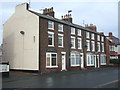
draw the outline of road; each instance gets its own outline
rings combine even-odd
[[[76,71],[72,71],[57,73],[48,74],[40,75],[41,74],[37,75],[28,76],[16,78],[3,78],[3,85],[2,83],[3,88],[103,88],[101,87],[105,88],[105,85],[107,88],[113,84],[115,84],[112,88],[118,88],[118,67],[108,67],[104,68],[96,69],[82,70]]]

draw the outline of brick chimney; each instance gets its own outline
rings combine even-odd
[[[71,14],[67,14],[63,16],[61,16],[62,20],[71,22],[72,24],[72,19]]]
[[[104,35],[104,32],[100,32],[101,35]]]
[[[97,27],[95,25],[91,24],[90,25],[86,24],[85,23],[85,27],[90,29],[96,32],[97,31]]]
[[[110,33],[109,31],[109,35],[110,39],[112,39],[112,35],[113,36],[111,31]]]
[[[49,8],[47,8],[43,9],[43,13],[44,15],[48,15],[54,17],[54,13],[56,12],[53,11],[53,7]]]

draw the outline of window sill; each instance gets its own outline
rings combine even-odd
[[[48,45],[48,47],[55,47],[52,45]]]
[[[71,47],[71,49],[77,49],[75,47]]]
[[[58,66],[46,66],[46,68],[58,68]]]
[[[74,67],[79,66],[81,65],[71,65],[71,67]]]
[[[90,65],[86,65],[89,66],[94,66],[94,64],[88,64]]]
[[[63,46],[59,46],[57,47],[64,48]]]
[[[55,30],[52,28],[47,28],[50,30]]]
[[[106,65],[106,63],[101,63],[101,65]]]

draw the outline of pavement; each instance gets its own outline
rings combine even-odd
[[[6,78],[3,78],[2,83],[3,81],[3,88],[118,88],[119,84],[118,82],[119,78],[118,77],[119,75],[118,71],[119,71],[118,67],[106,67],[102,68],[96,68],[84,70],[80,70],[68,71],[54,73],[44,74],[35,73],[21,72],[14,71],[10,72],[10,77]]]

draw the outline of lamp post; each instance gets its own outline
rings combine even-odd
[[[70,18],[69,20],[70,16],[69,18],[69,13],[73,11],[71,10],[69,10],[68,13],[68,49],[69,61],[69,71],[70,69],[71,64],[70,61],[70,55],[71,43],[71,36],[70,23]]]

